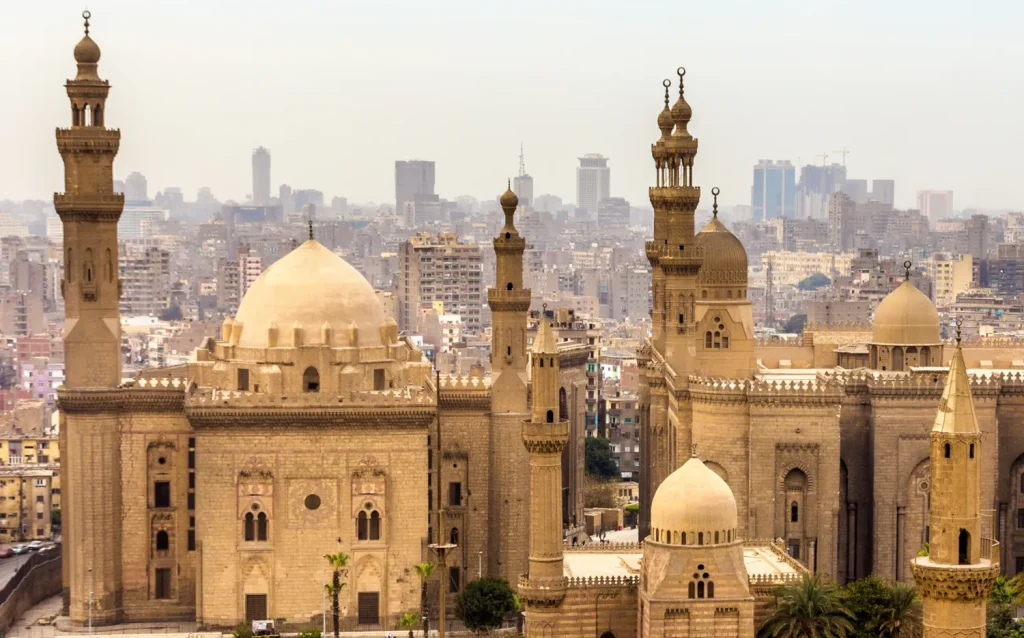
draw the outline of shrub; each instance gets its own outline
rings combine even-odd
[[[456,598],[455,616],[464,623],[469,630],[476,631],[500,628],[506,615],[515,610],[515,594],[505,579],[487,578],[470,581]]]
[[[253,632],[250,624],[242,622],[235,626],[231,633],[232,633],[233,638],[253,638]]]
[[[321,629],[311,628],[313,629],[307,629],[299,632],[297,638],[321,638]]]

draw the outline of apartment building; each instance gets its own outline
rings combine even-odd
[[[397,296],[398,322],[401,330],[419,333],[420,309],[434,307],[437,302],[441,304],[441,314],[460,315],[465,333],[477,333],[483,330],[482,311],[484,304],[484,286],[482,282],[482,260],[480,246],[474,243],[460,243],[456,233],[434,233],[420,232],[402,244],[399,251],[399,270]]]

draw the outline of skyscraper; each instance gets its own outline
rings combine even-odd
[[[894,188],[895,190],[894,180],[886,179],[874,179],[872,183],[871,199],[890,206],[894,206]]]
[[[252,195],[253,203],[260,206],[264,206],[270,204],[270,154],[268,150],[263,147],[259,147],[252,152],[253,191]]]
[[[598,207],[598,202],[610,196],[610,169],[607,165],[608,159],[599,154],[587,154],[579,158],[579,165],[577,169],[577,185],[576,192],[577,206],[588,211],[591,215],[596,214]]]
[[[866,179],[847,179],[842,191],[857,204],[864,204],[868,202],[869,196],[868,183]]]
[[[751,205],[753,209],[753,217],[755,222],[764,221],[779,217],[787,217],[791,218],[795,216],[795,167],[788,161],[761,160],[754,166],[753,185],[751,195]]]
[[[534,190],[533,185],[533,178],[525,170],[525,164],[522,145],[519,160],[519,173],[513,180],[513,190],[517,195],[520,207],[533,207],[534,199],[533,194]]]
[[[138,172],[131,172],[124,181],[124,189],[125,201],[134,203],[148,202],[148,189],[146,177]]]
[[[413,161],[395,161],[395,170],[396,213],[405,210],[407,202],[415,202],[415,195],[434,195],[435,179],[435,162],[431,161],[411,160]]]
[[[938,220],[944,219],[952,216],[953,210],[953,191],[918,191],[917,196],[918,208],[922,214],[927,218],[933,227]]]

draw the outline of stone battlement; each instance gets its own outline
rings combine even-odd
[[[572,546],[567,544],[563,548],[563,552],[602,553],[638,553],[643,551],[643,541],[631,542],[605,542],[593,541],[591,542]]]
[[[440,389],[443,391],[458,391],[462,392],[471,391],[489,392],[492,381],[491,377],[464,375],[440,375]]]
[[[341,407],[349,405],[362,406],[432,406],[434,402],[434,394],[419,388],[392,389],[380,391],[354,391],[341,394],[307,393],[285,395],[279,394],[246,392],[206,388],[200,388],[188,396],[187,403],[193,407],[228,407],[232,408],[255,407],[297,408],[306,407]]]
[[[142,377],[122,383],[120,388],[130,389],[134,388],[143,389],[178,389],[183,390],[187,389],[189,385],[189,381],[184,378],[147,378]]]
[[[811,332],[860,332],[873,333],[873,328],[872,324],[864,322],[825,322],[817,323],[807,323],[804,328],[804,334]]]
[[[639,581],[639,576],[635,575],[624,576],[618,575],[607,576],[573,577],[568,579],[568,588],[616,587],[629,587],[636,586]]]

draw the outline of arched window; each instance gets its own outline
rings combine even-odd
[[[707,299],[708,293],[707,295],[707,290],[702,290],[702,291],[701,295],[702,299]]]
[[[94,107],[93,113],[94,125],[98,126],[102,126],[103,124],[102,109],[101,105],[97,104]]]
[[[512,282],[508,282],[506,286],[506,289],[509,291],[513,290],[513,284]]]
[[[975,446],[972,442],[969,447],[969,458],[973,459],[975,455]]]
[[[711,599],[714,598],[714,586],[713,582],[709,581],[707,584],[707,598]]]
[[[961,565],[965,565],[970,564],[970,533],[965,529],[960,529],[959,535],[958,562]]]
[[[721,346],[721,334],[719,331],[715,331],[714,334],[714,348],[718,350]]]
[[[722,340],[722,349],[728,349],[729,347],[729,337],[728,335],[723,333]]]
[[[686,532],[682,532],[681,535],[681,543],[682,545],[686,545],[686,541],[687,537],[686,536]]]
[[[926,346],[921,348],[920,357],[920,366],[930,366],[930,348]]]
[[[1024,473],[1022,473],[1020,477],[1020,489],[1021,493],[1024,493]]]
[[[368,540],[369,538],[368,517],[366,511],[360,511],[357,517],[357,539],[363,541]]]
[[[732,299],[733,297],[733,292],[731,289],[727,291],[727,299]]]
[[[169,550],[169,536],[167,532],[163,530],[157,531],[155,542],[156,540],[156,551],[165,551]]]
[[[719,533],[720,532],[716,531],[714,533],[714,543],[717,544],[719,543]]]
[[[548,410],[546,414],[547,423],[553,423],[554,421],[554,413],[552,410]]]
[[[951,452],[951,447],[949,443],[945,443],[944,446],[944,457],[946,458],[950,458]]]
[[[244,521],[244,541],[250,542],[255,540],[255,516],[250,512],[246,514]]]
[[[544,360],[541,356],[541,358],[539,358],[539,367],[543,368],[544,366]]]
[[[370,515],[369,524],[369,540],[380,540],[381,534],[381,519],[380,514],[376,511],[372,511]]]
[[[712,334],[709,330],[705,335],[705,349],[711,349],[713,342]]]
[[[704,537],[703,532],[699,532],[698,535],[698,545],[703,545],[704,543]]]
[[[459,541],[459,531],[457,527],[453,527],[450,532],[450,544],[454,545],[458,545]]]
[[[72,104],[72,125],[76,127],[81,125],[80,118],[80,112],[76,104]]]
[[[702,600],[705,596],[705,585],[704,581],[697,581],[697,598]]]
[[[268,533],[269,521],[267,516],[264,512],[260,512],[257,517],[256,522],[257,531],[256,538],[257,541],[268,541]]]
[[[799,522],[799,504],[794,500],[791,504],[790,513],[790,518],[793,523]]]
[[[310,392],[314,393],[319,391],[319,374],[316,368],[310,365],[303,373],[303,386],[304,392]]]
[[[695,593],[696,583],[695,583],[691,581],[688,586],[688,598],[693,599],[695,598]]]
[[[727,534],[727,538],[728,538],[727,542],[732,542],[732,530],[728,530]]]
[[[568,419],[567,395],[566,391],[563,386],[559,391],[559,419],[564,420]]]

